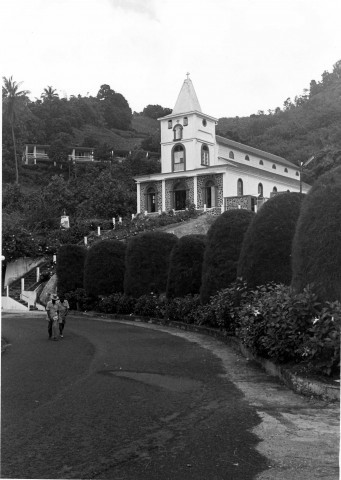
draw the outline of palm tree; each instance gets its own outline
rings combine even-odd
[[[11,127],[12,138],[13,142],[15,160],[16,182],[14,183],[19,184],[18,162],[16,148],[16,142],[14,128],[15,124],[16,124],[19,105],[21,100],[30,92],[26,90],[18,90],[22,82],[17,83],[12,77],[8,77],[10,78],[3,77],[4,84],[2,88],[3,109],[4,113],[8,120]]]
[[[59,98],[59,96],[56,90],[51,86],[47,86],[47,88],[44,88],[44,91],[41,96],[44,100],[46,100],[50,101],[56,98]]]

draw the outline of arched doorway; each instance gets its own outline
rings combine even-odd
[[[186,207],[187,190],[186,186],[184,182],[180,182],[175,185],[174,190],[174,209],[177,210],[184,210]]]
[[[156,195],[155,188],[153,187],[149,187],[147,190],[146,197],[147,211],[150,213],[156,212],[156,207],[157,209],[156,202]]]
[[[216,206],[216,188],[214,182],[210,180],[206,182],[205,187],[205,192],[204,196],[205,202],[207,208],[211,208]]]

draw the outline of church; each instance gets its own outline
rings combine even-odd
[[[195,205],[196,209],[219,213],[232,208],[244,208],[255,211],[270,197],[281,192],[307,192],[311,186],[300,182],[300,172],[298,167],[284,158],[217,135],[214,131],[219,120],[202,112],[192,81],[187,74],[171,114],[158,119],[161,125],[161,173],[139,176],[135,178],[137,186],[137,213],[167,212],[183,210],[191,204]]]

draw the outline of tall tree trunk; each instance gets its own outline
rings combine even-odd
[[[16,146],[16,142],[15,138],[14,129],[13,123],[11,123],[11,127],[13,144],[14,149],[15,161],[15,167],[16,179],[15,183],[18,184],[19,184],[19,180],[18,165],[17,155]]]

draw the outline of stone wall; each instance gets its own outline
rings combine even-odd
[[[141,213],[144,213],[147,209],[147,190],[152,187],[155,190],[156,194],[156,211],[163,208],[162,207],[162,181],[156,181],[152,182],[140,183],[140,209]]]
[[[174,208],[174,189],[179,182],[181,181],[182,184],[184,184],[186,191],[186,196],[187,200],[191,203],[195,203],[194,198],[194,181],[193,176],[189,178],[177,179],[166,180],[165,185],[165,201],[166,205],[165,211],[168,212]]]
[[[236,209],[240,208],[249,210],[253,210],[253,205],[252,198],[256,198],[249,195],[245,196],[225,197],[224,202],[225,210]]]
[[[223,174],[210,174],[212,175],[199,176],[197,182],[197,189],[198,195],[197,202],[194,202],[198,208],[204,208],[204,200],[205,196],[204,192],[205,186],[208,181],[212,181],[216,188],[216,207],[223,205]]]

